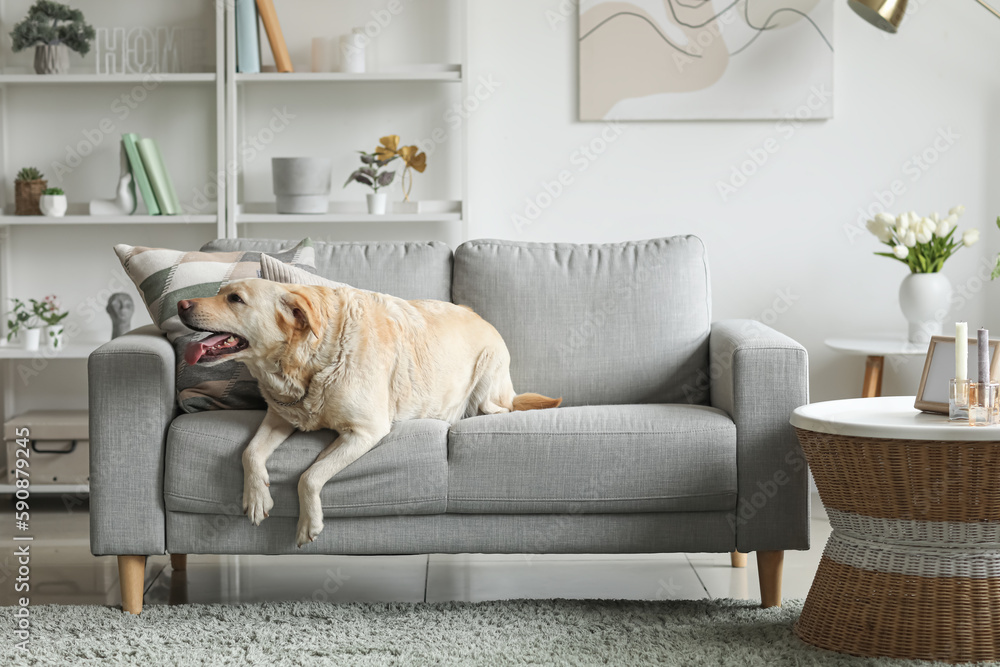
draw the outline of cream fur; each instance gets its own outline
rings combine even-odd
[[[319,492],[330,478],[372,448],[397,421],[422,418],[440,419],[453,423],[467,416],[558,406],[562,400],[527,394],[516,397],[509,374],[510,354],[498,331],[470,309],[445,302],[428,300],[407,301],[387,295],[344,287],[288,285],[257,279],[230,282],[216,297],[189,300],[178,306],[182,321],[194,328],[235,334],[249,341],[249,348],[205,363],[239,358],[256,378],[269,407],[266,417],[244,453],[244,508],[255,526],[266,517],[273,504],[268,489],[266,458],[296,429],[307,431],[330,428],[339,435],[299,480],[300,514],[296,539],[299,546],[315,540],[324,527]],[[232,302],[233,293],[243,302]]]

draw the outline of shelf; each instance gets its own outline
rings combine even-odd
[[[55,494],[89,494],[89,484],[48,484],[34,483],[29,488],[30,495]],[[17,491],[17,487],[13,484],[0,484],[0,494],[12,494]]]
[[[107,225],[130,224],[215,224],[218,216],[214,215],[195,215],[159,216],[141,215],[115,216],[68,215],[61,217],[35,216],[0,215],[0,226],[41,226],[64,225]]]
[[[42,75],[30,74],[0,74],[0,85],[10,84],[27,85],[76,84],[80,83],[99,84],[127,84],[144,83],[152,81],[158,84],[165,83],[203,83],[216,82],[216,73],[168,73],[122,74],[118,75],[110,74],[80,74]]]
[[[390,212],[383,215],[374,215],[367,213],[365,202],[350,202],[330,201],[329,212],[325,214],[277,214],[274,203],[248,203],[241,205],[235,219],[237,223],[356,223],[360,222],[371,223],[441,222],[462,220],[462,208],[461,201],[420,201],[421,211],[413,213],[391,213],[393,202],[389,203]]]
[[[278,73],[272,72],[235,75],[235,81],[244,83],[259,82],[279,82],[283,83],[302,82],[454,82],[461,82],[462,78],[460,65],[431,65],[424,67],[413,67],[395,71],[387,71],[367,73],[311,72]]]
[[[93,342],[89,341],[79,342],[68,342],[63,349],[56,350],[42,346],[37,350],[29,351],[17,345],[4,342],[0,347],[0,360],[11,359],[86,359],[95,350],[107,341]]]

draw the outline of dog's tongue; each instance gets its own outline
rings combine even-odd
[[[231,334],[221,333],[211,335],[203,339],[189,343],[185,351],[185,360],[187,364],[192,366],[196,364],[208,349],[227,339]]]

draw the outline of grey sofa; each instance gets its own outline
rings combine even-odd
[[[807,355],[802,345],[754,320],[711,321],[709,276],[705,248],[698,238],[688,236],[609,245],[539,244],[484,240],[465,243],[453,252],[443,243],[317,243],[317,271],[334,280],[407,298],[433,298],[468,305],[499,329],[511,351],[514,389],[564,397],[563,408],[466,419],[453,426],[433,419],[398,423],[382,443],[327,484],[322,493],[326,530],[300,552],[333,554],[512,553],[758,552],[764,606],[779,604],[782,551],[809,549],[808,473],[788,417],[794,408],[807,402]],[[263,417],[263,411],[217,411],[178,415],[174,393],[175,357],[171,345],[155,329],[143,328],[101,346],[89,359],[91,466],[91,549],[95,555],[118,554],[125,610],[139,613],[145,555],[172,553],[175,567],[183,569],[184,554],[296,554],[297,478],[334,436],[329,432],[295,433],[268,461],[274,509],[258,528],[242,514],[242,452]],[[277,250],[285,241],[230,239],[211,242],[204,250]]]

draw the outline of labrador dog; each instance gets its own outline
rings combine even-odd
[[[387,295],[346,287],[288,285],[255,278],[231,282],[214,297],[179,301],[178,314],[187,327],[212,334],[189,345],[184,354],[188,364],[212,364],[235,358],[243,362],[257,380],[268,407],[264,420],[243,454],[244,478],[243,507],[251,522],[258,526],[273,507],[265,461],[295,430],[333,429],[339,435],[301,476],[298,485],[300,508],[296,539],[297,547],[315,540],[324,528],[320,492],[326,482],[376,445],[398,421],[427,418],[454,422],[469,416],[558,407],[562,401],[535,394],[515,394],[509,372],[510,354],[498,331],[469,308],[435,300],[405,300]]]

